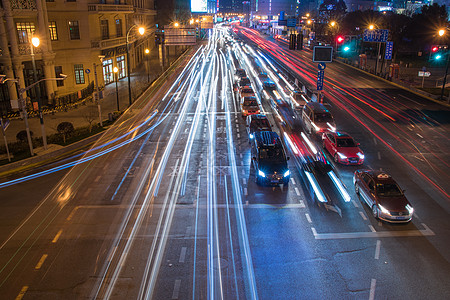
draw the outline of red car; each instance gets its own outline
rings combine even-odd
[[[359,170],[354,173],[353,181],[355,186],[355,191],[359,198],[367,204],[372,211],[373,216],[378,219],[393,223],[406,223],[411,221],[414,211],[412,206],[404,195],[404,192],[392,178],[391,176],[381,171],[369,170]]]
[[[323,148],[325,149],[330,153],[336,163],[340,163],[346,165],[358,165],[363,164],[364,160],[364,154],[362,150],[358,147],[360,143],[356,143],[354,139],[345,132],[336,132],[328,131],[322,134]]]

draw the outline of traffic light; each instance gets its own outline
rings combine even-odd
[[[337,44],[342,44],[344,41],[344,37],[342,36],[337,36],[336,40]]]
[[[448,49],[448,46],[446,45],[432,45],[430,51],[430,60],[433,61],[438,62],[442,61],[447,53]]]

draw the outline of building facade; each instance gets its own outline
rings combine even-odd
[[[51,106],[58,105],[58,97],[79,92],[93,84],[95,69],[100,86],[114,82],[113,67],[118,67],[119,79],[127,76],[127,63],[129,63],[131,70],[144,60],[144,48],[155,49],[154,38],[156,13],[153,1],[133,0],[2,0],[0,32],[0,47],[2,51],[0,58],[0,71],[8,78],[17,78],[22,89],[34,83],[31,51],[33,50],[38,79],[46,79],[40,84],[41,104]],[[18,98],[16,83],[9,81],[2,86],[1,101],[2,111],[10,110],[9,101]],[[30,42],[31,37],[38,37],[41,44],[37,47],[33,47]],[[65,81],[52,81],[61,74],[68,75]],[[141,37],[137,32],[138,26],[143,26],[146,32]],[[127,37],[130,61],[127,62]],[[31,92],[30,98],[37,97]]]

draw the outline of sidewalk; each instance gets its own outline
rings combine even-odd
[[[92,97],[88,97],[87,101],[65,112],[57,112],[44,115],[44,123],[47,136],[57,133],[57,126],[62,122],[71,122],[75,128],[89,126],[89,120],[94,124],[98,124],[99,120],[97,104],[93,101]],[[131,83],[132,101],[134,102],[139,95],[149,86],[151,82],[161,75],[163,71],[156,53],[153,53],[149,61],[150,69],[147,74],[147,62],[145,59],[131,74]],[[103,100],[100,99],[102,119],[103,121],[108,120],[108,114],[117,111],[116,86],[114,81],[104,87],[103,94]],[[25,122],[21,119],[12,119],[5,133],[8,143],[17,142],[16,137],[17,133],[25,129]],[[128,84],[127,77],[118,80],[119,109],[123,111],[128,108],[129,104],[128,91]],[[30,131],[33,133],[33,138],[42,137],[40,123],[38,117],[28,117]],[[170,62],[172,62],[181,54],[181,50],[176,54],[171,51],[170,56]],[[4,144],[3,139],[0,143]]]

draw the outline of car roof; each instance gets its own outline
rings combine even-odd
[[[375,183],[396,183],[394,179],[387,173],[383,171],[377,170],[363,170],[363,172],[368,174],[374,179]]]
[[[256,97],[254,96],[245,96],[244,98],[244,102],[246,100],[256,100]]]
[[[281,145],[281,141],[277,133],[272,131],[259,131],[261,132],[256,132],[255,135],[256,140],[258,143],[259,144],[266,146],[270,146]]]
[[[250,117],[252,119],[267,119],[267,116],[262,114],[253,114],[255,115],[251,115],[247,116]]]
[[[329,111],[323,104],[316,102],[309,101],[305,106],[309,106],[310,107],[316,112],[325,112],[329,113]]]
[[[340,131],[334,131],[336,132],[330,131],[336,138],[352,138],[348,133]]]

